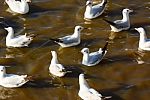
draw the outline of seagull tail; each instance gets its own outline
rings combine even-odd
[[[103,19],[103,20],[113,26],[117,25],[113,22],[106,19]]]
[[[25,80],[28,81],[34,81],[37,76],[38,76],[40,75],[35,75],[33,76],[29,76],[25,77]]]
[[[71,71],[67,71],[69,70],[62,69],[62,72],[71,73],[73,72]]]
[[[102,52],[103,50],[102,54],[105,54],[106,49],[107,51],[108,42],[106,42],[105,46],[102,48]]]
[[[50,40],[55,42],[58,43],[63,43],[63,41],[59,39],[54,39],[50,38]]]
[[[104,0],[103,6],[104,5],[106,5],[108,1],[106,0]]]
[[[101,97],[103,100],[112,98],[112,96],[103,96]]]

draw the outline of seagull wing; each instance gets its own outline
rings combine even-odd
[[[26,35],[20,35],[18,36],[17,36],[12,39],[11,40],[12,44],[24,45],[29,42],[31,42],[32,38],[31,40],[31,37],[27,37]]]
[[[12,87],[10,86],[15,87],[20,86],[22,84],[27,83],[25,82],[29,81],[24,79],[28,76],[26,75],[18,75],[10,74],[6,74],[6,75],[3,81],[3,84],[7,85],[8,87]]]
[[[102,55],[98,53],[100,52],[92,52],[94,53],[90,53],[89,56],[89,63],[92,64],[97,62],[101,60],[102,56]]]
[[[97,5],[96,5],[92,7],[93,16],[97,16],[103,13],[103,12],[105,8],[105,6]]]
[[[96,96],[101,97],[102,97],[102,95],[98,93],[95,89],[91,88],[89,89],[90,93],[91,93]]]
[[[70,36],[66,36],[62,38],[59,38],[63,40],[63,43],[67,45],[68,44],[70,44],[78,42],[78,38],[72,37],[72,35],[68,35]]]

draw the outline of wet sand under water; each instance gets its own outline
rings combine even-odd
[[[113,100],[149,100],[150,90],[150,59],[149,61],[150,53],[148,52],[138,52],[138,46],[139,34],[132,29],[130,31],[126,31],[115,34],[110,32],[110,28],[108,24],[101,19],[104,18],[113,20],[121,18],[121,10],[124,8],[129,8],[135,11],[130,15],[132,27],[144,27],[148,32],[147,36],[150,37],[150,0],[131,0],[129,3],[129,0],[109,0],[106,11],[100,18],[94,19],[91,23],[87,22],[83,19],[84,5],[87,0],[33,0],[32,4],[30,4],[30,10],[29,14],[23,15],[18,15],[14,16],[4,10],[8,9],[7,5],[3,5],[3,1],[0,1],[0,16],[5,17],[7,22],[14,28],[17,34],[21,34],[28,33],[37,35],[34,40],[28,48],[7,48],[5,45],[5,38],[7,33],[4,29],[0,28],[0,64],[8,67],[7,70],[8,73],[13,73],[34,75],[38,78],[35,81],[27,83],[27,84],[20,88],[14,89],[9,89],[0,87],[0,99],[5,100],[81,100],[78,96],[79,85],[78,84],[78,75],[81,73],[85,73],[88,82],[90,86],[94,88],[104,95],[111,95]],[[48,39],[52,37],[56,38],[72,33],[75,25],[79,25],[90,28],[87,30],[83,30],[81,37],[82,41],[80,45],[75,47],[60,49],[59,45],[52,42],[51,41],[47,43]],[[108,52],[102,61],[97,66],[91,67],[86,67],[81,65],[82,55],[80,52],[81,49],[85,47],[89,47],[91,52],[92,51],[98,50],[99,47],[103,47],[106,41],[109,41]],[[50,50],[55,50],[58,54],[59,61],[67,67],[68,69],[73,71],[73,73],[67,75],[63,78],[59,79],[51,77],[48,72],[48,69],[51,58]]]

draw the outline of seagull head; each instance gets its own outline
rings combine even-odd
[[[86,6],[89,6],[93,4],[92,0],[89,0],[86,2]]]
[[[5,74],[6,72],[6,70],[4,66],[0,66],[0,76]]]
[[[11,27],[10,27],[3,28],[9,32],[12,32],[13,30],[13,28]]]
[[[76,26],[75,28],[75,32],[80,32],[85,28],[81,26],[80,26]]]
[[[136,30],[140,33],[145,33],[145,32],[144,28],[140,27],[138,28],[133,28]]]
[[[86,54],[88,54],[89,53],[89,49],[87,48],[83,48],[81,51],[81,53]]]
[[[84,79],[84,74],[83,73],[79,75],[79,79]]]
[[[81,73],[79,76],[79,80],[80,88],[89,88],[89,86],[87,82],[84,77],[84,74]]]
[[[57,55],[56,51],[51,51],[51,53],[53,57],[57,57]]]
[[[131,11],[132,12],[134,11],[127,8],[125,8],[124,10],[123,8],[123,13],[128,13],[128,15]]]

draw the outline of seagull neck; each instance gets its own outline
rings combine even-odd
[[[86,7],[86,11],[84,11],[91,14],[92,10],[92,5],[87,5]]]
[[[84,53],[83,56],[83,60],[84,62],[88,62],[89,56],[89,54],[88,53]]]
[[[3,78],[5,76],[5,72],[1,73],[3,72],[0,73],[0,78]]]
[[[127,22],[125,21],[129,22],[130,21],[129,18],[129,13],[123,13],[123,17],[122,21]]]
[[[14,38],[14,30],[13,29],[10,31],[8,31],[8,34],[6,38],[10,39]]]
[[[75,38],[80,37],[80,32],[75,30],[73,35],[71,36],[73,37],[77,37]]]
[[[145,42],[147,38],[145,31],[141,32],[140,33],[140,37],[139,44],[143,45],[144,41]]]
[[[57,55],[53,55],[51,62],[51,64],[58,64],[58,62]]]
[[[84,89],[82,90],[87,89],[89,88],[89,87],[85,79],[83,78],[79,78],[79,80],[80,90]]]

